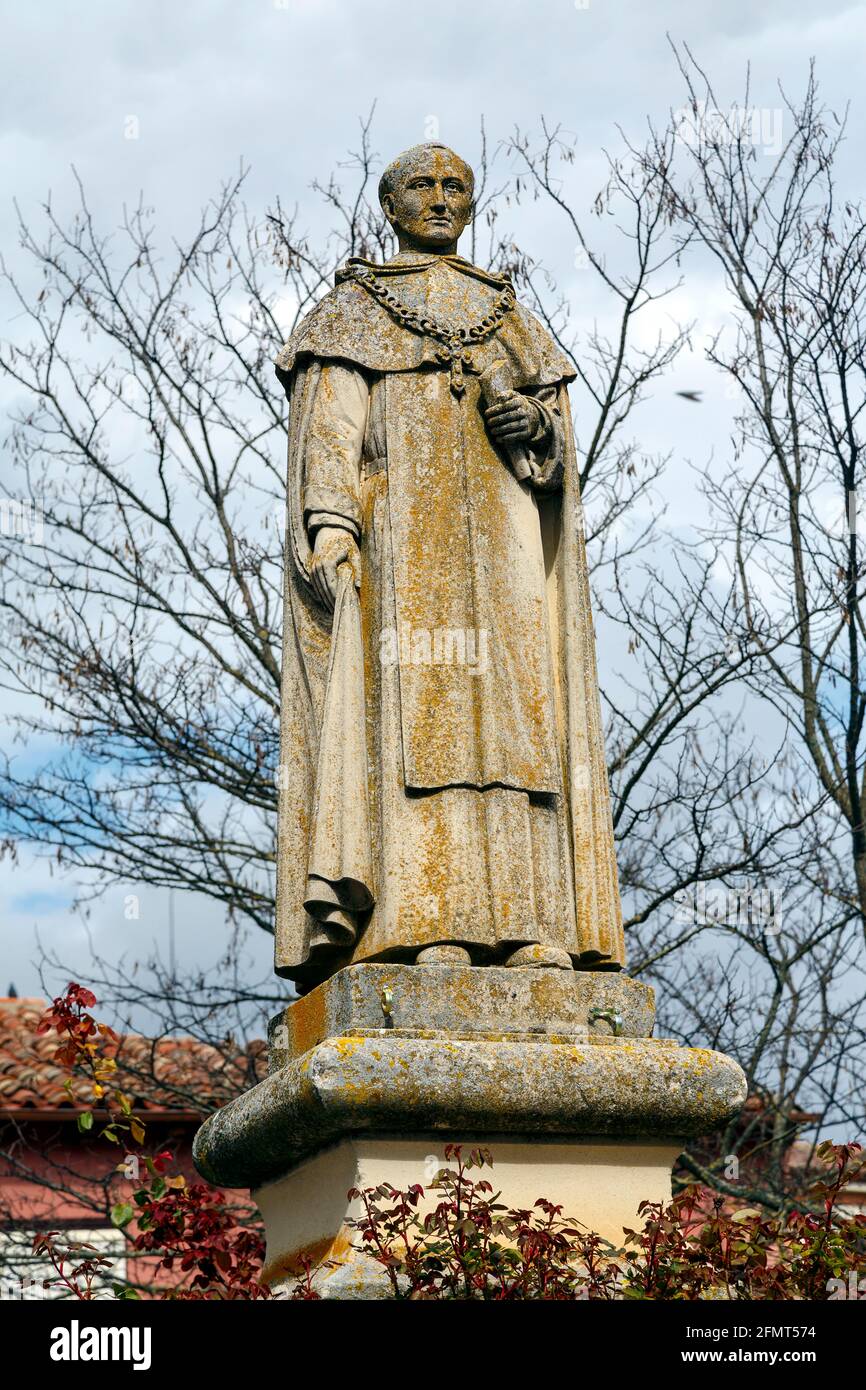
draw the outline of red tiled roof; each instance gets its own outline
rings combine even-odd
[[[266,1043],[254,1042],[245,1049],[226,1047],[225,1051],[188,1037],[149,1038],[130,1033],[106,1044],[104,1051],[117,1062],[117,1084],[131,1100],[134,1111],[191,1119],[201,1117],[261,1079],[266,1070]],[[42,998],[0,998],[0,1115],[23,1117],[45,1111],[74,1113],[93,1106],[91,1084],[85,1076],[74,1076],[70,1094],[64,1087],[70,1073],[53,1059],[61,1039],[54,1030],[37,1036],[36,1028],[48,1005]]]

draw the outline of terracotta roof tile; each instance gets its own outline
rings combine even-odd
[[[188,1037],[149,1038],[127,1033],[105,1047],[106,1055],[114,1057],[118,1065],[118,1084],[131,1099],[134,1109],[151,1113],[197,1112],[205,1115],[262,1078],[266,1071],[266,1044],[258,1040],[245,1048],[229,1047],[223,1050]],[[84,1076],[73,1077],[72,1098],[64,1087],[69,1073],[52,1059],[61,1040],[55,1031],[37,1035],[35,1030],[48,1005],[42,998],[0,998],[0,1112],[88,1109],[92,1103],[90,1083]]]

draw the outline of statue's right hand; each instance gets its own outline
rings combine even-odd
[[[334,608],[337,590],[337,572],[341,563],[348,562],[351,567],[356,585],[360,585],[360,553],[353,535],[341,527],[323,526],[316,531],[311,566],[311,578],[314,590],[321,603],[330,610]]]

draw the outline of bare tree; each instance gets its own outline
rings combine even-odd
[[[841,926],[854,912],[866,928],[866,834],[864,830],[864,740],[862,542],[855,509],[862,471],[866,328],[866,225],[861,207],[838,196],[834,165],[844,134],[844,121],[821,105],[814,70],[800,102],[780,95],[788,136],[775,159],[759,159],[748,117],[752,109],[748,84],[742,103],[723,112],[708,80],[686,49],[679,57],[693,119],[683,150],[687,168],[675,171],[667,161],[666,133],[659,138],[651,168],[665,181],[665,202],[683,240],[698,242],[720,265],[731,302],[731,331],[712,340],[707,356],[734,383],[740,400],[734,461],[721,478],[706,474],[706,489],[716,523],[711,539],[730,561],[730,590],[723,616],[735,636],[756,657],[744,671],[758,697],[778,711],[811,778],[851,840],[848,882],[821,881],[820,888],[837,896]]]
[[[846,122],[821,105],[814,69],[796,102],[780,90],[777,118],[784,135],[777,151],[759,151],[760,118],[747,80],[741,100],[726,107],[690,51],[676,51],[687,104],[671,122],[680,134],[672,155],[669,125],[656,134],[652,150],[633,148],[681,246],[720,273],[731,303],[729,322],[708,344],[707,357],[732,385],[738,409],[729,456],[720,470],[707,466],[701,481],[710,519],[702,538],[729,576],[727,584],[717,581],[706,626],[746,657],[739,669],[744,701],[765,729],[776,730],[776,754],[758,800],[758,823],[765,833],[776,823],[775,865],[764,843],[752,844],[784,900],[785,927],[769,936],[727,923],[719,939],[723,965],[706,975],[707,936],[700,957],[679,959],[681,1007],[699,991],[701,1028],[739,1057],[773,1121],[762,1142],[779,1157],[795,1111],[805,1101],[819,1125],[863,1126],[858,1077],[862,1071],[866,878],[863,653],[863,561],[856,507],[862,468],[866,224],[861,207],[839,196],[835,171]],[[713,1031],[708,1004],[715,990],[724,1003]],[[676,997],[674,978],[666,973],[665,996]],[[733,819],[739,828],[745,803],[741,797]],[[775,1190],[785,1190],[777,1163]]]

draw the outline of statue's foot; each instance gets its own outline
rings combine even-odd
[[[568,952],[561,948],[536,944],[532,944],[518,948],[505,961],[506,966],[535,968],[542,967],[572,970],[573,966],[572,960]]]
[[[467,966],[471,965],[471,956],[467,949],[458,945],[443,944],[431,946],[421,950],[416,957],[415,963],[423,965],[436,965]]]

